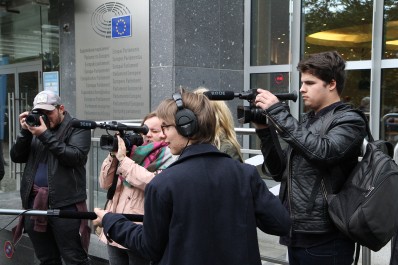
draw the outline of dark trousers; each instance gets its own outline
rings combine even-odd
[[[47,231],[45,232],[39,232],[33,231],[34,222],[28,215],[25,219],[24,227],[32,242],[36,255],[39,260],[41,265],[62,265],[61,257],[66,265],[90,265],[90,260],[85,250],[83,249],[79,233],[80,221],[79,219],[68,219],[52,217],[48,218]],[[76,210],[76,206],[72,206]]]
[[[337,239],[321,245],[315,246],[308,248],[292,247],[288,247],[289,264],[292,265],[351,265],[353,262],[353,257],[355,249],[355,243],[349,240],[341,239]]]
[[[112,265],[149,265],[150,263],[149,261],[143,258],[139,255],[129,250],[116,247],[115,246],[107,245],[109,260],[109,264]]]

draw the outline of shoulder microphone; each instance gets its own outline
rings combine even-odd
[[[72,120],[70,123],[72,127],[76,128],[87,129],[94,129],[100,126],[100,124],[98,124],[94,121],[88,120]]]
[[[98,128],[110,130],[121,131],[127,131],[131,130],[137,133],[141,133],[145,135],[148,133],[149,129],[145,124],[142,126],[137,126],[126,124],[120,123],[115,121],[109,122],[98,123],[94,121],[88,120],[77,120],[75,119],[70,122],[71,126],[75,128],[87,129],[88,130]]]
[[[203,94],[211,100],[233,100],[235,97],[239,97],[239,93],[235,93],[232,91],[207,91],[203,93]]]
[[[206,95],[210,100],[231,100],[235,98],[243,99],[250,100],[248,101],[254,100],[257,94],[256,89],[251,89],[251,90],[240,92],[242,93],[236,93],[232,91],[207,91],[202,94]],[[289,100],[296,101],[298,96],[296,91],[294,91],[290,93],[276,93],[274,94],[278,99],[282,101]]]

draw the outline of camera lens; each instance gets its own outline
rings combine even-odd
[[[40,115],[36,114],[29,114],[26,118],[26,123],[30,126],[39,126],[40,124]]]

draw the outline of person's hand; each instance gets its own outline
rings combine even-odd
[[[93,219],[93,225],[102,227],[102,220],[105,214],[109,212],[109,211],[101,209],[102,208],[94,208],[94,212],[96,213],[97,217],[94,221]]]
[[[124,141],[120,136],[121,135],[117,135],[118,143],[118,150],[116,154],[115,155],[117,159],[121,162],[126,156],[126,147]]]
[[[19,121],[22,129],[28,130],[28,126],[26,122],[26,118],[29,114],[29,112],[28,111],[21,113],[19,116]]]
[[[40,114],[39,120],[40,118],[40,125],[38,126],[31,126],[27,125],[27,128],[33,135],[38,136],[40,135],[47,130],[47,127],[41,115]]]
[[[279,102],[279,99],[273,94],[270,91],[262,89],[257,89],[258,94],[257,95],[255,99],[255,103],[256,107],[258,107],[264,110],[268,109],[270,107],[275,104]]]

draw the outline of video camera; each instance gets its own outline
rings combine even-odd
[[[36,127],[41,125],[40,118],[41,117],[42,117],[44,122],[47,126],[48,128],[49,121],[47,115],[43,113],[40,109],[35,109],[37,110],[33,110],[27,115],[25,120],[28,125],[33,127],[34,126]]]
[[[267,122],[266,116],[264,114],[262,109],[255,106],[254,101],[257,95],[257,89],[254,88],[240,93],[236,93],[232,91],[207,91],[203,93],[211,100],[231,100],[237,97],[237,98],[247,100],[250,104],[250,106],[246,106],[240,105],[237,108],[237,116],[239,123],[243,124],[246,123],[253,122],[261,124],[266,124]],[[290,100],[296,102],[297,98],[297,92],[293,91],[292,93],[277,93],[273,94],[281,101]]]
[[[71,120],[71,126],[76,128],[89,129],[94,129],[98,127],[107,131],[107,135],[101,135],[100,140],[100,148],[107,151],[112,152],[118,152],[118,140],[116,135],[111,135],[108,131],[110,130],[119,132],[119,135],[123,140],[125,144],[127,153],[129,152],[134,145],[139,146],[143,144],[143,138],[141,134],[146,135],[149,130],[146,125],[142,126],[134,126],[128,125],[115,121],[100,123],[94,121],[80,120]],[[129,133],[126,131],[133,131],[133,133]]]

